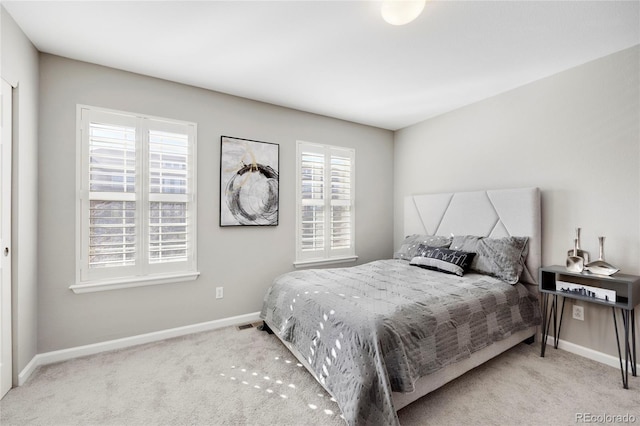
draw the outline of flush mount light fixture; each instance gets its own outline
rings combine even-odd
[[[425,0],[386,0],[382,2],[381,10],[381,14],[384,20],[390,24],[395,25],[404,25],[416,19],[421,13],[425,6]]]

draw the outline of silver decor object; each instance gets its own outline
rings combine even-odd
[[[576,230],[576,236],[574,242],[574,248],[567,251],[567,256],[576,256],[580,257],[584,260],[584,264],[588,264],[590,259],[589,252],[581,249],[580,240],[580,236],[581,228],[577,227]]]
[[[569,272],[580,273],[584,270],[584,261],[583,257],[578,256],[578,247],[579,245],[577,237],[574,241],[574,247],[573,251],[568,252],[571,254],[567,257],[566,263],[566,267]]]
[[[584,266],[585,269],[594,274],[603,275],[609,276],[614,274],[620,270],[604,260],[604,236],[598,237],[599,241],[599,258],[596,260],[585,265]]]

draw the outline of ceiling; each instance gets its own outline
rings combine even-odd
[[[640,43],[640,1],[428,1],[422,15],[406,26],[391,26],[380,18],[380,1],[19,1],[3,0],[2,4],[39,51],[165,79],[287,107],[391,130],[396,130]]]

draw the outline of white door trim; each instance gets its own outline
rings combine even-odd
[[[12,154],[12,87],[2,78],[0,94],[0,207],[0,335],[0,399],[11,389],[13,380],[12,346],[11,284],[11,176]]]

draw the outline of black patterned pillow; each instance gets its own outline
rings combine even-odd
[[[410,261],[410,265],[417,266],[424,268],[462,276],[467,272],[476,253],[462,251],[452,250],[446,248],[432,247],[420,244],[416,252],[416,256]]]
[[[406,237],[398,250],[394,254],[393,259],[400,259],[410,261],[416,254],[417,249],[420,244],[427,245],[431,247],[439,247],[448,248],[451,243],[452,239],[451,237],[447,237],[434,235],[413,234]]]
[[[459,250],[471,250],[475,252],[476,256],[471,265],[470,269],[484,274],[493,276],[510,284],[517,283],[524,268],[525,262],[528,252],[528,237],[513,237],[493,238],[473,236],[455,236],[452,241],[451,248]]]

